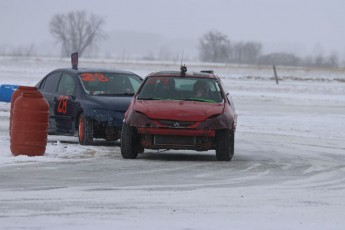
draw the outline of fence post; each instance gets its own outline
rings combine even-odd
[[[278,78],[275,65],[273,65],[274,74],[275,76],[276,84],[279,84]]]

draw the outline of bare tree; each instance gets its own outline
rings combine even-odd
[[[227,36],[217,31],[211,31],[206,33],[200,38],[199,49],[199,56],[201,61],[211,62],[228,63],[250,64],[267,65],[301,66],[312,67],[335,68],[339,68],[339,66],[345,66],[339,59],[338,53],[334,52],[328,56],[324,56],[322,47],[320,45],[316,46],[314,55],[310,55],[304,58],[301,58],[292,53],[282,52],[277,52],[262,55],[262,44],[258,42],[231,42]]]
[[[242,63],[243,61],[243,49],[244,43],[242,42],[235,42],[237,43],[233,44],[232,48],[232,52],[231,61],[237,63]]]
[[[28,46],[24,51],[24,55],[28,57],[33,55],[35,52],[35,48],[34,44],[32,44]]]
[[[243,56],[243,62],[249,64],[254,64],[260,56],[261,54],[262,45],[260,43],[256,42],[248,42],[244,44],[243,49],[243,53],[242,58]]]
[[[322,54],[318,54],[315,58],[313,65],[319,67],[323,67],[325,62],[325,59],[323,55]]]
[[[199,53],[201,61],[214,62],[226,62],[228,61],[230,56],[231,44],[227,36],[217,31],[212,31],[205,34],[201,37],[200,42],[199,49],[200,53]]]
[[[302,62],[302,60],[293,54],[289,53],[280,52],[278,53],[273,53],[261,56],[258,61],[258,64],[263,65],[274,65],[293,66],[300,66]]]
[[[10,52],[6,53],[9,55],[14,56],[24,56],[29,57],[35,55],[35,48],[34,44],[32,44],[25,46],[21,46],[13,48]]]
[[[92,14],[88,15],[85,11],[73,11],[66,14],[58,14],[53,17],[50,23],[50,30],[51,34],[55,37],[58,43],[61,43],[62,49],[62,54],[65,56],[69,56],[73,52],[78,52],[80,56],[82,55],[87,48],[95,44],[97,40],[105,37],[105,33],[102,31],[102,27],[104,24],[104,19],[96,15]]]
[[[329,67],[337,67],[335,68],[339,67],[339,58],[337,54],[338,53],[333,52],[335,53],[330,54],[329,59],[328,57],[328,61]]]
[[[255,42],[238,42],[233,45],[232,50],[232,61],[236,63],[255,64],[257,60],[260,56],[262,47],[261,43]]]

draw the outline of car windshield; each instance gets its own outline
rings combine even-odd
[[[175,100],[198,101],[203,102],[218,103],[223,101],[223,97],[219,87],[218,83],[215,79],[203,78],[180,77],[180,76],[175,77],[159,76],[153,76],[148,78],[145,82],[143,86],[138,94],[137,99],[142,100]]]
[[[123,95],[133,95],[139,87],[141,83],[141,79],[137,76],[133,74],[113,73],[104,73],[100,72],[96,73],[92,73],[86,72],[88,73],[84,73],[78,74],[84,87],[86,92],[90,95],[100,96]]]

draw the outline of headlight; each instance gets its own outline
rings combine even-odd
[[[88,109],[84,112],[86,112],[86,115],[95,120],[100,121],[107,121],[108,119],[108,112],[107,110],[95,109]]]
[[[205,129],[231,129],[232,127],[233,120],[232,118],[228,118],[223,112],[223,114],[215,115],[212,116],[207,119],[203,122],[201,123],[200,128]]]
[[[125,113],[111,110],[93,109],[88,109],[87,111],[86,109],[86,114],[93,119],[100,122],[106,122],[110,125],[122,125],[122,121]]]
[[[129,114],[128,115],[128,119],[127,117],[126,122],[131,124],[131,126],[140,127],[157,127],[151,119],[149,118],[144,114],[140,112],[134,111],[134,110]]]

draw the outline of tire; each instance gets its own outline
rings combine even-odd
[[[218,161],[231,161],[232,158],[234,154],[234,131],[232,130],[218,130],[216,136],[216,157]]]
[[[82,145],[91,145],[93,142],[93,120],[90,118],[84,115],[84,113],[81,113],[79,117],[78,135],[79,143]]]
[[[139,142],[139,136],[137,133],[136,129],[128,124],[124,123],[122,128],[121,137],[121,154],[124,159],[133,159],[137,158],[139,152],[143,152],[143,148],[141,146]]]

